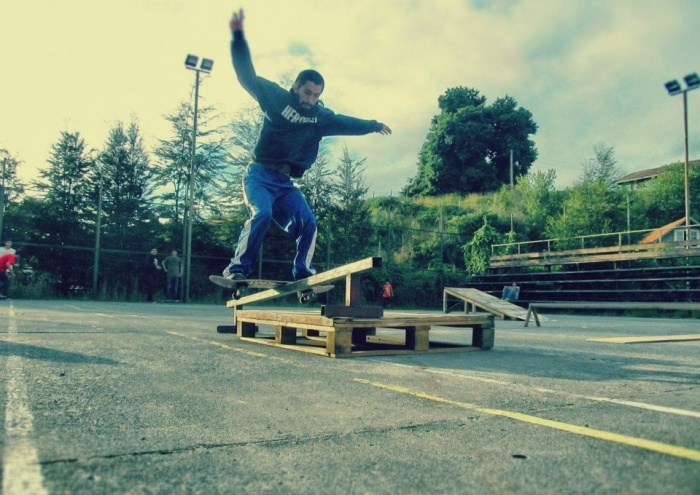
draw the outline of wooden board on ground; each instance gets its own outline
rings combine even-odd
[[[672,342],[693,341],[700,340],[700,334],[688,334],[686,335],[677,335],[655,336],[623,337],[599,338],[587,339],[587,341],[592,342],[612,343],[619,344],[649,343]]]

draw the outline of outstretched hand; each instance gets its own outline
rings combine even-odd
[[[235,31],[243,30],[244,15],[242,7],[238,12],[234,12],[230,21],[229,25],[232,32]]]
[[[383,135],[388,135],[392,134],[392,132],[390,128],[384,124],[380,124],[382,125],[382,127],[378,132]]]

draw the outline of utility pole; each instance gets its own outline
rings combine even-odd
[[[511,148],[510,153],[510,181],[511,203],[511,212],[510,216],[511,222],[511,233],[514,229],[513,212],[514,203],[513,205],[514,178],[513,157],[513,151]]]

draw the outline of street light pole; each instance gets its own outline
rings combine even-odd
[[[99,170],[98,196],[96,226],[95,243],[94,254],[92,287],[93,289],[93,297],[97,299],[98,291],[98,280],[99,266],[100,248],[101,226],[102,209],[103,189],[103,171],[100,165]]]
[[[687,107],[687,94],[689,90],[697,89],[700,85],[700,79],[696,72],[683,77],[687,87],[683,90],[680,84],[676,79],[665,83],[665,87],[671,96],[682,94],[683,98],[684,146],[684,173],[685,231],[685,241],[689,242],[690,210],[689,168],[688,126]]]
[[[186,234],[185,265],[184,302],[190,302],[191,257],[192,245],[192,234],[195,180],[196,162],[196,143],[198,111],[198,103],[200,76],[201,72],[210,73],[213,66],[213,60],[204,57],[198,67],[198,57],[194,55],[188,54],[185,63],[186,68],[195,71],[195,84],[194,105],[193,128],[192,142],[189,172],[188,198],[188,203],[186,215],[186,222],[187,230]]]

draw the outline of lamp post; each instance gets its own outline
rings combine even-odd
[[[700,78],[697,73],[692,73],[683,78],[686,85],[686,89],[682,89],[681,85],[676,79],[666,82],[665,86],[670,96],[682,94],[683,98],[684,137],[684,185],[685,207],[685,241],[689,242],[690,211],[689,176],[689,160],[688,137],[687,97],[687,92],[700,87]]]
[[[185,273],[184,296],[184,301],[189,303],[190,295],[191,259],[192,229],[194,196],[196,154],[197,119],[198,117],[198,100],[200,77],[200,73],[210,73],[213,66],[213,60],[204,57],[198,65],[199,57],[195,55],[188,54],[185,61],[186,68],[195,71],[195,85],[194,106],[193,129],[190,167],[189,172],[188,199],[188,204],[186,214],[186,223],[187,227],[185,257],[186,272]]]
[[[101,164],[98,169],[99,174],[98,193],[97,215],[96,220],[95,246],[94,250],[93,271],[93,278],[92,283],[93,293],[93,297],[97,299],[98,291],[98,285],[99,263],[100,251],[101,223],[102,211],[103,189],[103,170]],[[95,161],[96,165],[99,162]]]

